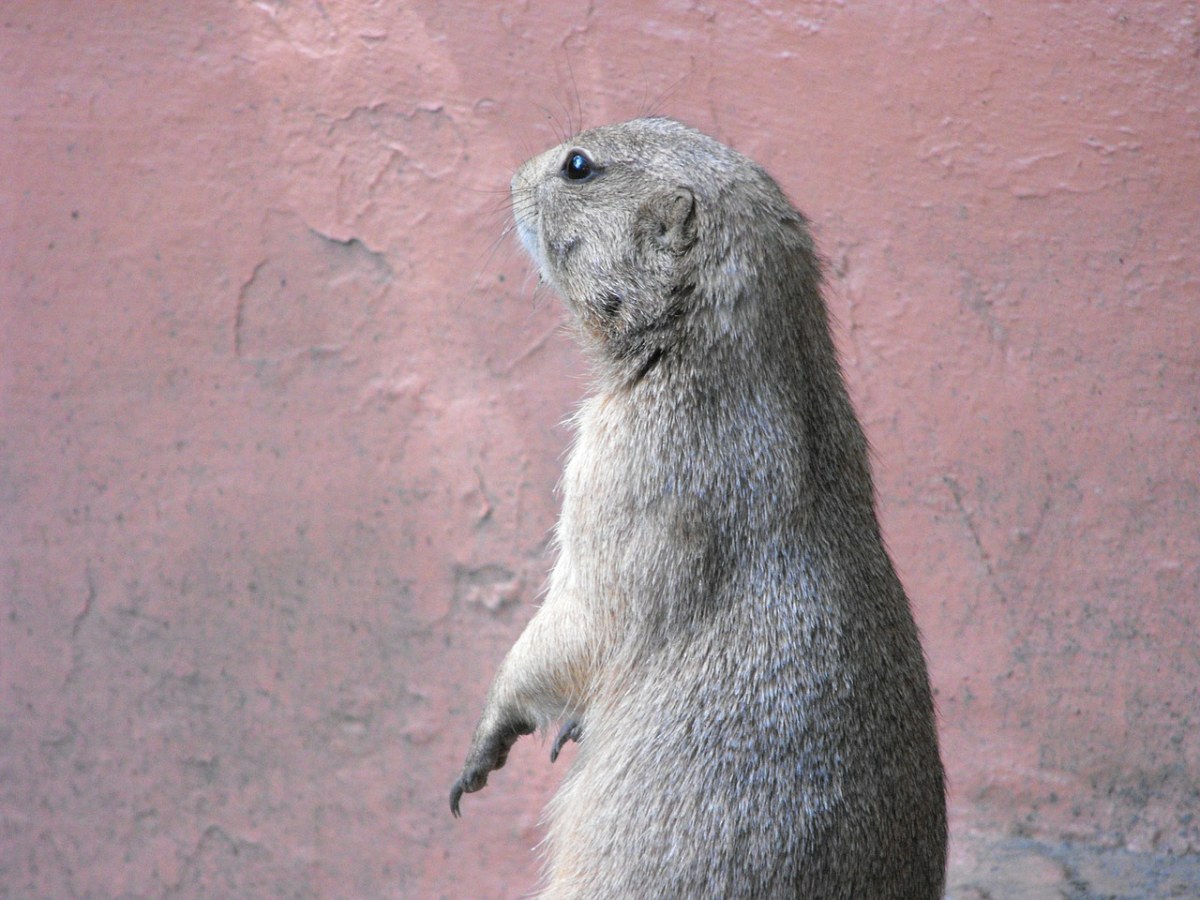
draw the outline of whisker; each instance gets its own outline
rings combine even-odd
[[[669,84],[647,111],[645,115],[656,116],[663,114],[663,109],[667,102],[673,100],[681,87],[691,78],[694,73],[695,58],[693,56],[689,62],[689,69],[673,82]]]
[[[572,136],[576,135],[583,130],[584,123],[580,95],[569,56],[567,56],[565,61],[567,66],[571,85],[574,96],[577,115],[577,119],[573,126]]]

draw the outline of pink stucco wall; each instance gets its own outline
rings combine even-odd
[[[1200,853],[1200,468],[1200,268],[1200,29],[1195,2],[557,4],[300,2],[84,4],[38,0],[0,9],[0,896],[508,897],[533,885],[539,811],[565,766],[548,767],[545,745],[527,739],[456,823],[445,802],[493,667],[533,610],[544,575],[567,412],[586,389],[581,358],[559,330],[560,312],[505,232],[509,172],[564,128],[662,111],[699,126],[766,164],[813,221],[830,268],[830,297],[850,383],[875,450],[884,529],[913,599],[938,691],[955,835],[955,884],[963,897],[1002,877],[1054,878],[1073,869],[988,871],[1020,839],[1046,858],[1074,845],[1157,859]]]

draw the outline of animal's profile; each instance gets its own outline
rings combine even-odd
[[[564,475],[557,558],[544,603],[504,660],[493,683],[450,804],[457,815],[462,793],[480,790],[520,735],[562,724],[553,752],[567,739],[579,740],[579,755],[549,811],[544,897],[940,898],[947,850],[945,800],[929,681],[910,606],[880,537],[864,436],[849,401],[831,337],[818,259],[805,221],[761,167],[711,138],[671,120],[652,118],[592,129],[528,161],[512,179],[513,206],[519,232],[545,279],[561,295],[594,366],[595,391],[577,414],[575,443]]]

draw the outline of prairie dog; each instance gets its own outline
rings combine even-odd
[[[831,338],[820,270],[806,221],[761,167],[709,137],[669,119],[649,118],[593,129],[524,163],[511,182],[517,230],[545,280],[561,295],[595,368],[595,391],[578,412],[574,445],[564,473],[557,559],[544,602],[499,667],[450,802],[457,816],[462,793],[481,789],[519,736],[563,722],[552,756],[566,738],[579,740],[578,758],[548,810],[544,898],[939,898],[943,887],[947,837],[943,779],[929,680],[910,606],[881,540],[863,434],[849,401]]]

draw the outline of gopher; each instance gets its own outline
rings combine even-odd
[[[499,667],[450,801],[457,817],[462,794],[480,790],[519,736],[563,722],[550,754],[578,740],[577,759],[548,810],[544,898],[939,898],[943,889],[947,837],[944,786],[929,679],[911,608],[881,539],[864,435],[850,402],[832,341],[819,262],[806,221],[762,168],[720,142],[668,118],[645,118],[589,130],[523,164],[511,182],[517,232],[544,279],[560,294],[594,369],[595,392],[582,404],[563,481],[555,563],[543,604]]]

